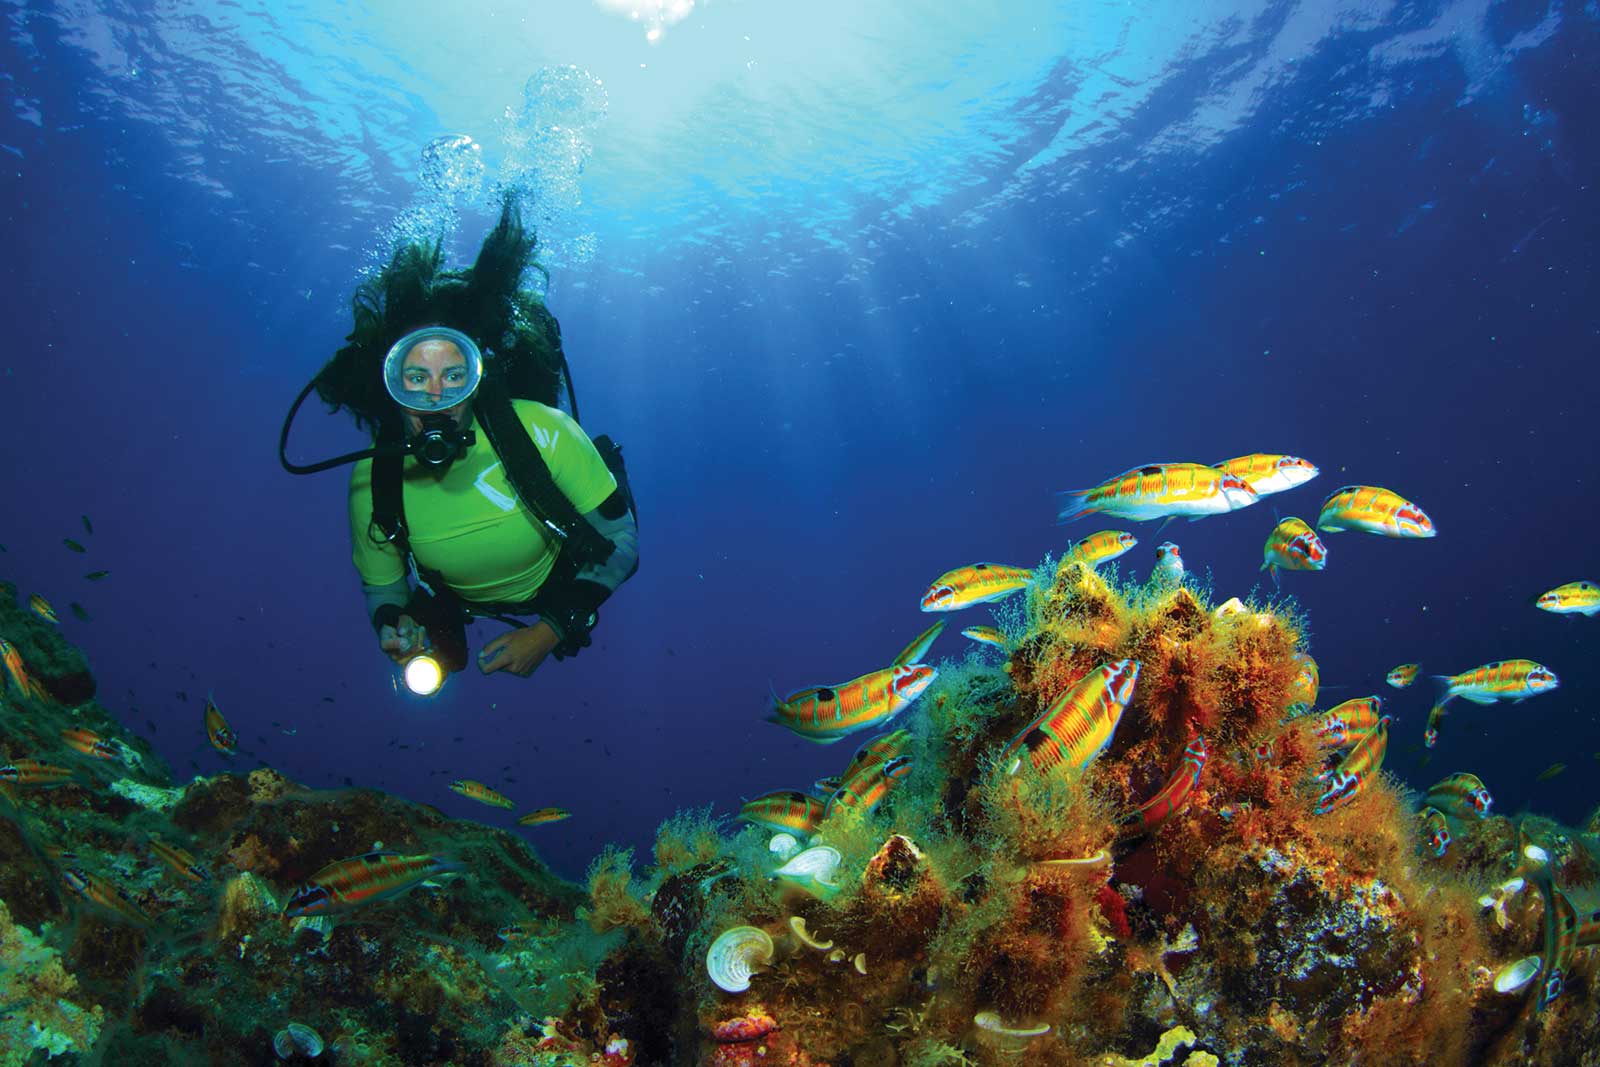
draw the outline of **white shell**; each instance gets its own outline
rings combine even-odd
[[[787,859],[800,850],[800,843],[794,835],[784,832],[780,832],[773,835],[769,842],[769,851],[780,859]]]
[[[707,972],[713,983],[725,992],[738,993],[749,989],[751,976],[756,968],[769,962],[773,957],[774,945],[769,935],[759,928],[751,926],[737,926],[723,932],[709,948],[706,959]]]
[[[1541,956],[1533,955],[1519,960],[1502,969],[1495,975],[1494,988],[1498,993],[1514,993],[1526,986],[1538,973],[1542,965]]]
[[[843,858],[838,850],[826,845],[817,845],[801,851],[774,872],[775,876],[800,880],[809,879],[820,885],[830,887],[835,885],[834,876]]]

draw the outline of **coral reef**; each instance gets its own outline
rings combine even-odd
[[[310,791],[271,768],[176,783],[154,753],[90,698],[63,702],[64,683],[0,693],[0,763],[33,760],[71,770],[39,784],[5,783],[0,817],[0,1065],[54,1058],[135,1065],[309,1061],[365,1065],[804,1067],[1418,1064],[1561,1064],[1591,1061],[1600,1025],[1590,941],[1551,942],[1546,907],[1592,915],[1600,883],[1599,817],[1577,830],[1531,816],[1452,817],[1448,851],[1429,846],[1414,796],[1375,766],[1348,802],[1318,815],[1324,763],[1304,621],[1290,606],[1229,600],[1219,608],[1189,584],[1120,582],[1113,566],[1044,563],[1024,593],[1000,609],[1005,662],[989,647],[946,665],[891,738],[864,743],[842,777],[873,780],[850,804],[798,793],[808,817],[779,840],[749,804],[739,830],[700,810],[668,818],[645,865],[620,848],[602,850],[581,888],[555,879],[520,838],[369,790]],[[1027,726],[1106,663],[1137,662],[1137,682],[1103,749],[1071,764],[1000,758]],[[329,866],[382,849],[444,873],[373,895],[327,886]],[[2,601],[0,630],[42,679],[70,677],[82,656]],[[63,730],[102,737],[123,759],[90,759],[63,746]],[[368,872],[400,871],[394,859],[364,861]],[[1542,973],[1555,963],[1563,980],[1552,995]],[[341,892],[329,907],[289,904]]]

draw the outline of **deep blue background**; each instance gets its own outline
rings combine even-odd
[[[446,790],[452,777],[475,777],[505,789],[525,808],[556,804],[577,816],[531,834],[557,868],[576,875],[605,840],[646,847],[657,823],[681,807],[735,810],[741,798],[833,773],[853,746],[814,747],[763,721],[767,692],[847,679],[880,665],[929,622],[915,602],[935,574],[977,559],[1029,565],[1107,522],[1055,528],[1053,491],[1090,484],[1136,463],[1286,451],[1321,464],[1321,479],[1249,511],[1141,536],[1125,564],[1144,572],[1160,539],[1178,540],[1191,569],[1211,569],[1219,598],[1251,590],[1274,508],[1312,520],[1323,495],[1348,482],[1387,485],[1422,504],[1442,532],[1429,543],[1332,534],[1328,571],[1283,579],[1307,611],[1329,700],[1381,691],[1400,718],[1386,768],[1420,788],[1454,769],[1480,773],[1504,812],[1528,806],[1573,822],[1595,808],[1597,619],[1538,613],[1530,598],[1562,581],[1596,577],[1594,410],[1600,394],[1596,118],[1600,15],[1570,6],[1554,38],[1508,57],[1494,80],[1463,105],[1464,74],[1445,57],[1424,66],[1388,111],[1347,122],[1322,117],[1329,88],[1360,80],[1370,42],[1359,35],[1309,56],[1292,92],[1281,92],[1215,150],[1184,164],[1119,167],[1139,138],[1183,110],[1182,78],[1130,120],[1127,138],[1093,151],[1095,210],[1069,193],[1018,199],[956,243],[946,226],[981,189],[877,231],[871,299],[835,288],[843,257],[792,234],[800,274],[770,277],[758,226],[717,246],[666,248],[639,266],[666,294],[651,296],[607,273],[604,246],[584,286],[552,288],[589,429],[624,441],[642,516],[643,568],[605,611],[594,648],[529,680],[459,678],[431,703],[398,696],[368,628],[348,555],[343,472],[291,479],[273,454],[286,405],[345,334],[359,255],[326,248],[346,217],[312,172],[264,161],[227,172],[234,209],[162,176],[171,150],[150,131],[84,102],[94,71],[39,23],[36,56],[0,50],[54,122],[0,116],[3,167],[4,463],[1,575],[52,599],[67,635],[90,654],[105,705],[155,741],[180,774],[235,768],[205,746],[199,712],[211,689],[252,755],[311,785],[375,785],[470,818],[501,819]],[[1561,691],[1521,705],[1456,709],[1427,768],[1419,744],[1431,693],[1388,691],[1383,673],[1413,659],[1431,674],[1523,655],[1559,673]],[[351,426],[311,406],[297,424],[292,453],[302,460],[360,446]],[[1507,39],[1545,9],[1505,4],[1490,25]],[[935,656],[965,654],[959,627],[988,619],[981,609],[955,617]],[[403,203],[405,175],[381,174],[373,195]],[[464,224],[462,247],[475,247],[486,218]],[[1151,205],[1174,207],[1152,228]]]

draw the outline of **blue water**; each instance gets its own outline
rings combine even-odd
[[[657,27],[590,3],[422,5],[4,1],[0,141],[5,486],[0,574],[50,599],[94,666],[101,700],[186,775],[269,763],[310,786],[377,786],[465,817],[511,822],[447,790],[453,777],[481,778],[528,807],[562,805],[575,817],[528,833],[557,870],[577,875],[606,840],[647,850],[656,825],[678,808],[714,807],[837,771],[852,745],[817,748],[764,721],[768,692],[846,679],[881,665],[930,621],[915,605],[933,576],[978,559],[1030,565],[1107,522],[1057,528],[1054,495],[1144,462],[1288,451],[1320,464],[1322,478],[1250,510],[1141,536],[1124,565],[1142,573],[1169,537],[1223,597],[1251,590],[1274,508],[1310,519],[1326,493],[1351,481],[1389,486],[1423,505],[1442,532],[1430,542],[1331,535],[1328,571],[1283,579],[1308,614],[1329,699],[1383,692],[1399,718],[1386,768],[1419,788],[1454,769],[1478,772],[1507,813],[1527,807],[1574,822],[1593,811],[1600,620],[1541,614],[1529,598],[1563,581],[1596,577],[1597,210],[1600,5],[1593,3],[1216,3],[917,5],[706,3]],[[497,182],[529,192],[586,426],[624,442],[642,516],[642,568],[605,609],[594,648],[529,678],[458,676],[431,702],[400,695],[371,634],[349,557],[343,472],[292,479],[276,463],[277,432],[288,403],[349,332],[348,294],[399,234],[442,233],[456,258],[469,258],[490,222]],[[1518,706],[1456,707],[1428,767],[1420,747],[1429,694],[1387,690],[1382,675],[1405,660],[1448,673],[1507,656],[1538,659],[1562,676],[1561,690]],[[309,406],[290,449],[302,462],[361,446],[352,425]],[[211,689],[250,753],[229,763],[204,744],[200,707]],[[959,657],[979,609],[957,618],[933,655]]]

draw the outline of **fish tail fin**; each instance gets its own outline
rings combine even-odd
[[[1431,680],[1435,683],[1437,695],[1435,701],[1437,707],[1441,708],[1456,695],[1451,692],[1451,677],[1444,675],[1431,675]]]
[[[1057,524],[1064,524],[1101,510],[1098,506],[1091,504],[1088,498],[1091,490],[1068,490],[1057,493],[1058,503],[1058,511]]]
[[[1278,575],[1278,567],[1272,564],[1264,563],[1260,569],[1267,572],[1273,581],[1275,588],[1281,589],[1281,582]]]

